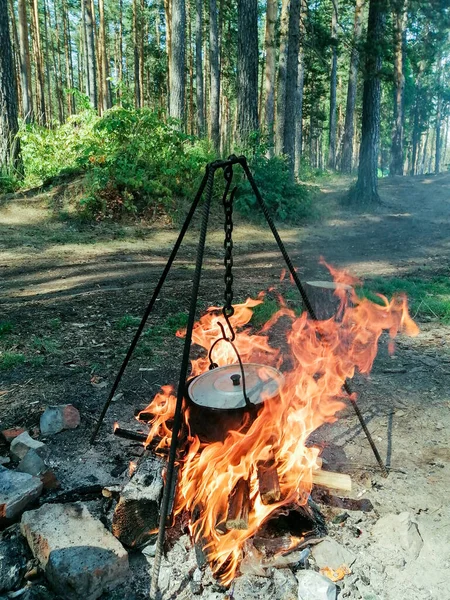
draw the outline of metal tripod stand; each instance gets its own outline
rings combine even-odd
[[[166,478],[160,512],[160,519],[150,593],[152,599],[156,598],[165,532],[165,528],[173,486],[174,470],[178,445],[178,439],[182,422],[182,413],[186,379],[188,373],[189,359],[204,252],[207,229],[215,175],[216,171],[223,170],[226,184],[223,199],[224,207],[232,201],[233,193],[229,200],[228,196],[233,178],[233,165],[241,166],[274,237],[294,282],[301,296],[304,306],[312,319],[317,321],[315,313],[256,184],[245,157],[232,155],[226,160],[215,161],[207,165],[205,174],[165,267],[162,273],[136,333],[103,408],[91,438],[92,444],[94,441],[126,368],[175,258],[205,189],[205,200],[202,211],[202,217],[188,318],[177,393],[177,398],[172,429],[172,435],[167,467]],[[344,387],[383,474],[387,477],[387,471],[358,406],[352,398],[352,392],[349,385],[346,381]],[[233,243],[225,239],[225,263],[226,269],[225,284],[232,282],[230,255]],[[224,307],[223,314],[227,321],[227,307]],[[232,298],[228,297],[227,303],[229,309]]]

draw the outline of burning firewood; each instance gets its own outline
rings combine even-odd
[[[240,478],[236,484],[229,498],[229,505],[226,523],[226,528],[229,530],[244,530],[248,529],[248,520],[250,504],[250,488],[248,479]]]
[[[280,501],[281,495],[278,473],[273,459],[268,459],[270,460],[257,462],[257,471],[259,490],[262,502],[266,505]]]

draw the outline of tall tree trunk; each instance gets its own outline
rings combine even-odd
[[[140,0],[140,6],[138,16],[139,40],[139,80],[140,88],[139,93],[141,101],[141,107],[143,107],[145,103],[144,90],[145,86],[144,79],[144,45],[145,31],[148,25],[145,18],[145,4],[144,0]]]
[[[209,16],[209,40],[210,72],[210,135],[216,154],[220,152],[220,107],[219,103],[220,99],[220,82],[219,59],[218,19],[217,3],[216,0],[209,0],[210,13]]]
[[[240,143],[244,145],[250,141],[250,135],[258,130],[258,12],[258,0],[238,0],[238,37],[237,82],[237,136]]]
[[[91,103],[94,108],[97,109],[97,78],[96,67],[95,44],[95,38],[94,25],[91,2],[90,0],[83,0],[84,4],[85,27],[86,43],[86,67],[88,87],[88,94]]]
[[[172,56],[172,3],[181,1],[179,0],[164,0],[165,15],[166,25],[166,48],[168,67],[167,79],[168,101],[168,107],[170,112],[170,102],[171,80]]]
[[[295,132],[295,161],[294,170],[296,175],[298,175],[301,165],[303,137],[303,122],[303,101],[304,79],[305,68],[304,59],[305,29],[305,23],[307,7],[306,0],[301,0],[300,27],[300,43],[298,59],[298,71],[296,95]]]
[[[16,86],[16,91],[18,102],[18,115],[23,114],[22,99],[21,72],[19,44],[18,31],[14,8],[13,0],[9,0],[9,9],[11,17],[10,23],[11,31],[11,43],[14,67]]]
[[[275,33],[278,9],[278,0],[267,0],[265,39],[265,44],[266,58],[264,80],[265,78],[265,107],[264,111],[265,125],[268,138],[269,154],[273,156],[274,136],[275,98],[276,55],[276,46]]]
[[[362,29],[362,11],[365,0],[356,0],[354,17],[353,40],[350,61],[348,84],[343,141],[341,160],[341,171],[344,173],[351,173],[353,166],[354,125],[354,116],[356,100],[358,71],[359,63],[359,46]]]
[[[442,72],[444,67],[443,64],[442,55],[438,59],[437,90],[436,116],[435,125],[435,166],[434,171],[436,175],[440,172],[441,152],[441,135],[442,113],[442,105],[443,103],[441,86],[442,88]],[[431,171],[431,166],[429,170]]]
[[[394,90],[395,97],[394,102],[394,126],[392,138],[391,154],[390,175],[403,175],[404,168],[403,145],[404,121],[404,93],[405,81],[403,63],[403,45],[404,33],[406,25],[406,14],[407,0],[395,0],[394,5]]]
[[[197,132],[199,136],[203,136],[205,132],[204,92],[203,67],[202,44],[203,11],[203,0],[196,0],[195,40],[195,61],[196,85]]]
[[[380,133],[380,120],[381,86],[380,73],[383,60],[382,51],[382,42],[385,31],[387,4],[387,0],[370,0],[369,9],[369,17],[367,28],[366,64],[363,97],[361,144],[359,155],[358,180],[350,195],[350,200],[356,204],[372,204],[380,202],[380,198],[378,194],[378,156]]]
[[[99,45],[101,69],[101,79],[100,83],[102,104],[101,109],[102,112],[106,111],[110,106],[109,90],[107,78],[109,77],[106,44],[106,32],[104,10],[104,0],[98,0],[99,18]]]
[[[286,89],[284,139],[283,153],[288,157],[288,167],[291,180],[294,181],[295,153],[295,122],[297,109],[296,96],[298,69],[298,62],[300,35],[300,14],[301,0],[291,0],[290,5],[288,51],[286,69]]]
[[[138,0],[133,0],[132,6],[133,28],[133,45],[134,67],[134,76],[135,98],[135,104],[136,108],[140,108],[142,105],[140,76],[141,72],[140,68],[139,49],[140,45],[139,38],[140,33],[139,30],[138,7]]]
[[[185,0],[172,0],[171,41],[170,89],[170,97],[169,110],[170,116],[180,120],[184,127],[185,113],[185,57],[186,35],[186,13]]]
[[[44,39],[45,43],[45,60],[43,57],[43,62],[45,66],[46,74],[47,96],[47,114],[48,122],[51,126],[53,119],[52,91],[51,86],[50,67],[51,61],[49,45],[49,37],[51,34],[51,29],[48,24],[48,15],[49,17],[47,1],[45,0],[43,1],[44,17],[44,23],[45,35]],[[50,43],[53,47],[53,45],[50,39]]]
[[[279,58],[277,85],[277,110],[276,119],[275,142],[275,149],[277,154],[283,153],[284,141],[285,113],[286,113],[286,74],[288,47],[289,17],[289,12],[290,0],[282,0],[282,4],[280,26],[280,35]]]
[[[63,88],[67,87],[67,83],[63,79],[63,73],[61,61],[61,34],[57,11],[56,3],[53,4],[54,14],[54,29],[51,30],[55,32],[56,44],[55,43],[55,39],[53,39],[52,48],[55,77],[55,84],[58,108],[59,120],[61,124],[65,122],[65,110],[63,92]],[[49,12],[49,21],[52,15]]]
[[[36,67],[37,87],[38,111],[38,120],[42,125],[47,123],[45,96],[45,90],[44,67],[41,45],[41,41],[39,19],[38,4],[37,0],[31,0],[32,14],[33,48],[34,46],[34,58]]]
[[[70,28],[68,20],[68,17],[66,0],[62,0],[61,9],[64,36],[63,37],[63,41],[65,57],[66,73],[67,84],[70,89],[74,89],[74,77],[73,70],[72,49],[72,45],[70,33]],[[75,114],[75,99],[73,94],[69,93],[68,96],[68,109],[69,115]]]
[[[367,34],[366,64],[363,97],[362,123],[361,142],[359,159],[358,178],[356,185],[350,195],[350,200],[356,204],[371,204],[380,202],[378,191],[378,180],[377,176],[379,143],[381,92],[380,72],[382,65],[382,42],[385,32],[385,27],[387,8],[387,0],[370,0]]]
[[[332,14],[331,34],[332,54],[332,61],[330,81],[330,102],[329,125],[329,143],[328,166],[331,169],[336,169],[336,163],[337,117],[337,65],[338,43],[338,0],[332,0],[333,7]]]
[[[118,80],[119,84],[118,89],[118,97],[119,105],[122,105],[123,85],[123,62],[124,58],[123,53],[123,0],[119,0],[119,19],[118,42]]]
[[[14,66],[9,28],[9,22],[7,0],[0,0],[0,172],[12,173],[14,171],[20,169],[20,146],[16,136],[18,131],[18,101],[16,91],[16,85],[14,73]]]
[[[22,95],[22,104],[25,123],[29,123],[33,121],[32,85],[29,43],[28,36],[29,27],[27,13],[26,0],[18,0],[18,28],[19,40],[21,85]]]

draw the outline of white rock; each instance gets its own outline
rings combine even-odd
[[[20,460],[24,458],[28,451],[31,449],[35,450],[38,454],[42,454],[45,448],[45,444],[37,440],[35,440],[26,432],[24,432],[18,436],[11,442],[10,451],[14,457]]]
[[[39,497],[42,491],[43,485],[40,479],[32,476],[28,474],[10,470],[0,466],[0,524],[5,523],[20,514],[26,507],[30,503]]]
[[[405,558],[413,559],[417,558],[423,545],[423,541],[419,531],[417,522],[411,514],[407,512],[403,512],[398,515],[391,513],[379,519],[372,529],[372,534],[375,538],[377,542],[387,550],[401,551]]]
[[[92,516],[87,507],[80,503],[71,504],[47,504],[36,510],[27,512],[22,516],[21,529],[34,555],[39,561],[50,583],[57,593],[67,600],[96,600],[106,591],[116,587],[129,577],[128,556],[121,544],[106,529],[101,522]]]
[[[296,572],[298,583],[298,600],[336,600],[337,596],[337,587],[330,580],[316,572],[309,570]]]
[[[341,545],[335,540],[330,538],[326,538],[312,548],[312,554],[319,569],[327,567],[333,569],[337,569],[343,565],[350,567],[355,561],[356,559],[355,555],[345,547]]]

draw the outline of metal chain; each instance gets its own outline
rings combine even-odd
[[[224,280],[225,285],[223,313],[226,318],[228,324],[228,318],[234,314],[234,309],[232,304],[233,300],[233,275],[232,271],[233,263],[233,241],[232,237],[233,227],[233,204],[236,188],[234,188],[229,197],[226,192],[223,197],[223,202],[225,215],[224,230],[225,234],[224,243],[224,247],[225,251],[224,260],[225,271]],[[229,187],[233,174],[231,166],[224,170],[224,175]]]

